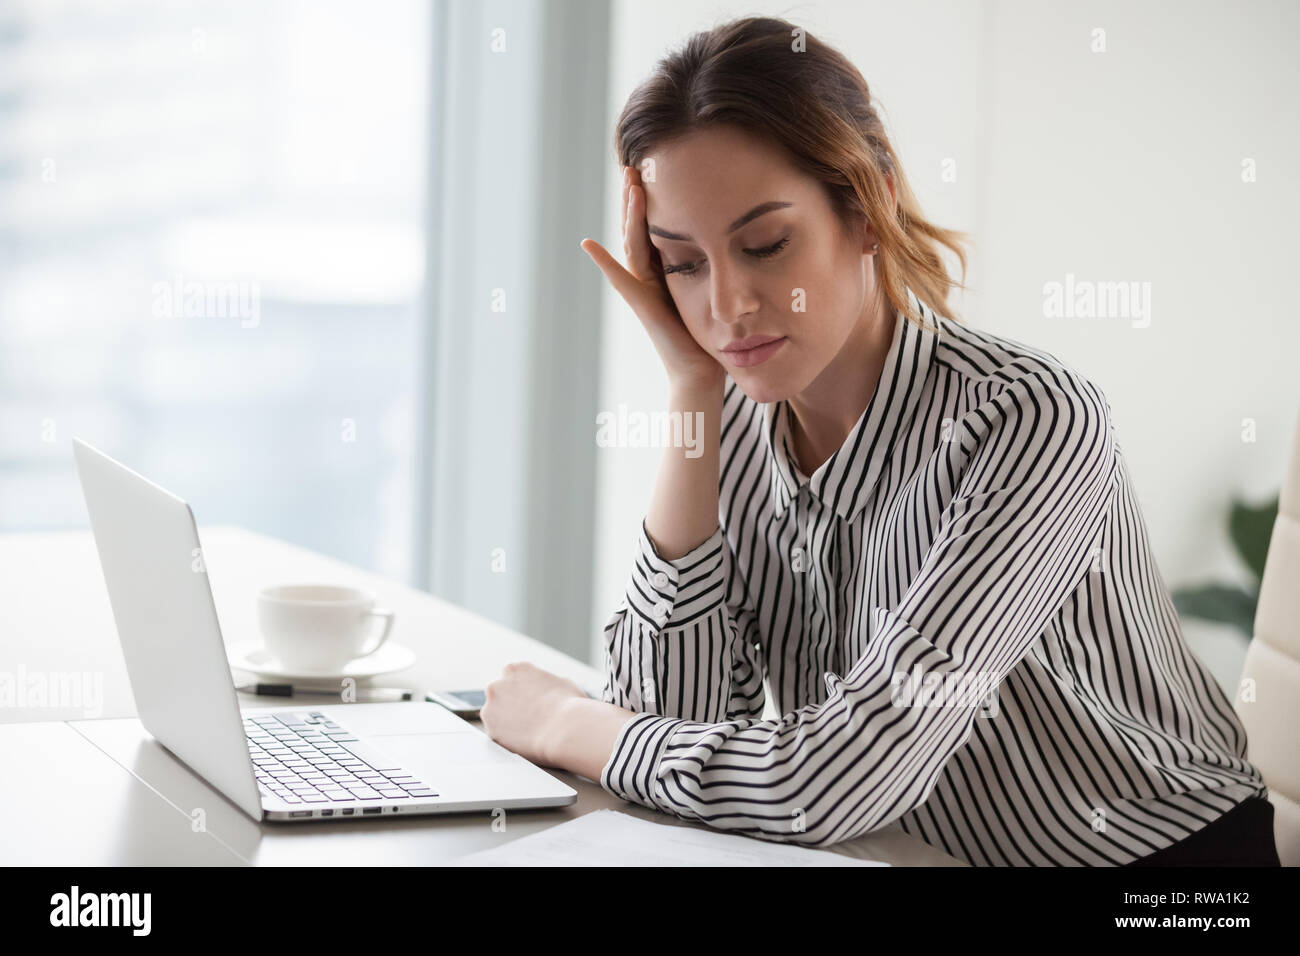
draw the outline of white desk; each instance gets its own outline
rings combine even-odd
[[[689,825],[672,817],[623,802],[579,775],[550,770],[579,792],[577,803],[562,809],[511,811],[502,830],[484,813],[380,821],[258,825],[163,750],[137,720],[93,540],[87,532],[0,535],[0,581],[6,582],[0,608],[0,670],[12,675],[89,673],[102,679],[102,703],[89,709],[38,704],[0,707],[0,755],[9,771],[0,776],[0,817],[5,820],[0,863],[66,865],[390,865],[437,864],[529,834],[596,809],[612,808],[660,823]],[[527,637],[429,595],[300,548],[234,527],[201,528],[205,560],[227,644],[256,639],[255,591],[268,584],[297,580],[332,581],[370,588],[397,614],[390,641],[411,646],[418,660],[405,672],[376,679],[381,685],[426,688],[482,687],[510,660],[527,660],[593,689],[601,686],[600,672]],[[903,865],[963,865],[894,827],[830,849],[853,856]],[[285,706],[286,700],[240,695],[244,708]],[[302,704],[323,703],[323,698],[304,698]]]

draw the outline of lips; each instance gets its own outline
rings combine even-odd
[[[723,355],[730,363],[738,367],[753,367],[765,362],[783,346],[787,340],[784,336],[755,335],[733,341],[723,348]]]
[[[752,335],[747,337],[730,342],[723,348],[723,352],[731,352],[748,351],[760,346],[779,340],[783,336]]]

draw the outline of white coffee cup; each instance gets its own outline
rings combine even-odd
[[[394,616],[391,610],[375,607],[375,594],[366,590],[344,586],[316,584],[290,584],[263,588],[258,595],[258,621],[267,649],[284,667],[326,672],[339,672],[350,661],[372,654],[382,646],[391,632]],[[384,621],[376,641],[373,622],[376,617]]]

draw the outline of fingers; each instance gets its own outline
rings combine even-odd
[[[635,302],[638,284],[636,278],[625,269],[595,240],[588,238],[583,240],[580,246],[592,259],[601,270],[610,283],[630,306]]]
[[[628,228],[625,234],[625,246],[627,254],[628,266],[633,275],[643,280],[653,277],[655,272],[650,253],[651,250],[645,215],[645,197],[644,188],[638,183],[632,183],[629,188],[628,219]]]
[[[652,247],[649,241],[645,215],[645,195],[638,168],[623,166],[620,209],[626,268],[618,263],[597,241],[587,238],[579,245],[588,254],[627,303],[634,307],[642,291],[641,283],[656,276],[658,270],[654,264]]]
[[[620,226],[620,234],[625,236],[627,227],[627,214],[629,187],[631,180],[631,167],[624,167],[623,169],[620,208],[621,219]]]

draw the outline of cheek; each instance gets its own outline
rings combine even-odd
[[[780,291],[784,298],[783,302],[793,321],[811,332],[822,331],[829,332],[851,326],[856,322],[862,295],[860,283],[851,263],[843,266],[827,265],[828,259],[793,266],[789,273],[787,282]],[[801,302],[803,311],[798,311]],[[782,300],[774,299],[780,305]]]
[[[701,296],[689,294],[683,296],[679,294],[673,297],[688,332],[697,343],[708,349],[708,338],[707,334],[710,324],[710,307],[706,296]]]
[[[695,321],[687,324],[688,331],[697,344],[708,354],[715,355],[716,344],[715,339],[720,338],[725,341],[730,336],[724,332],[716,332],[711,330],[711,323],[707,320]]]

